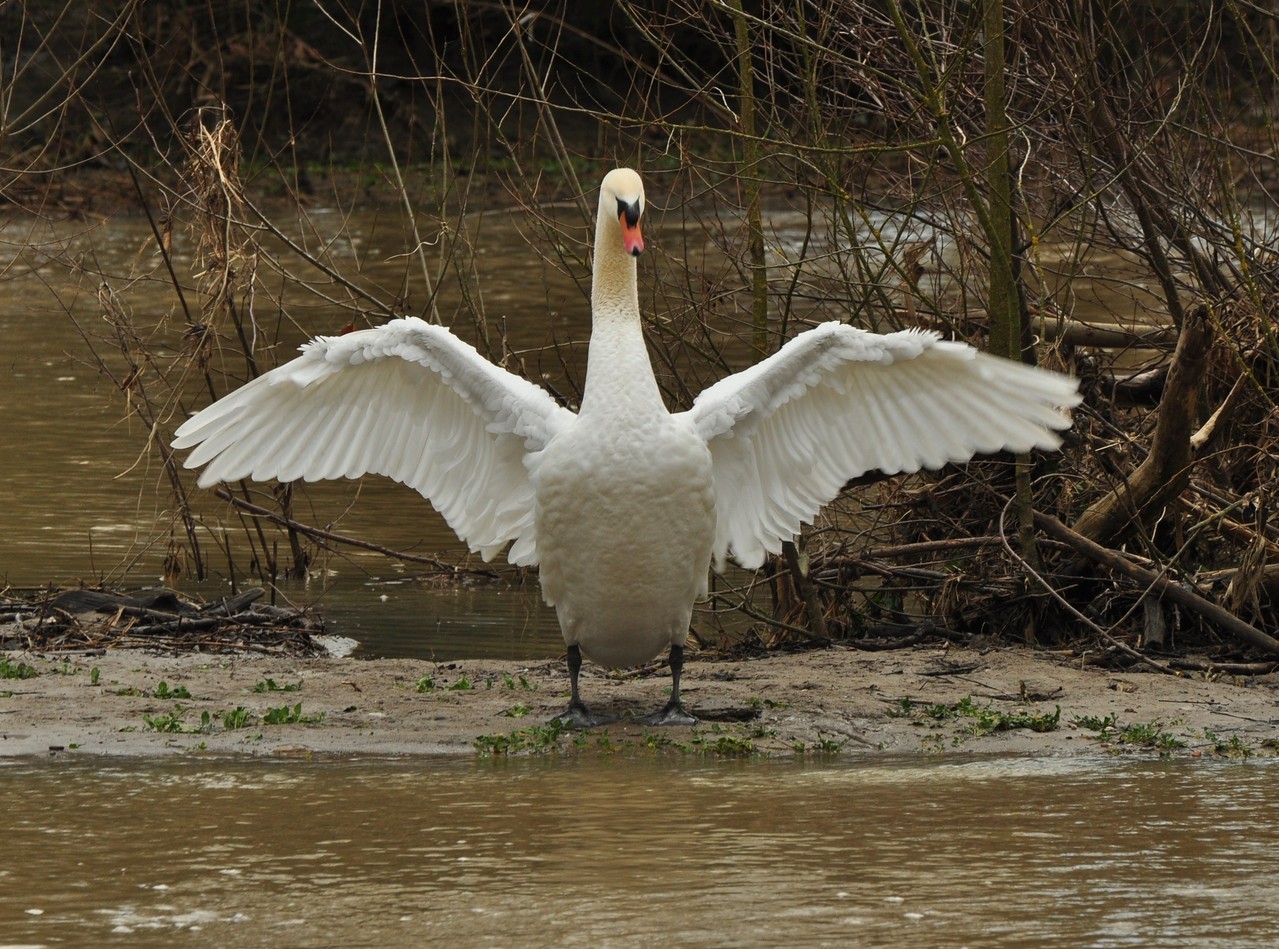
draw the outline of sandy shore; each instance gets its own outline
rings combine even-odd
[[[742,661],[691,661],[685,671],[685,699],[703,723],[693,728],[648,729],[623,723],[585,733],[557,733],[542,726],[566,704],[567,680],[562,663],[475,661],[441,664],[408,660],[296,659],[194,655],[162,656],[129,649],[71,656],[8,652],[8,670],[24,664],[40,673],[32,678],[0,678],[0,756],[152,756],[199,753],[269,756],[341,755],[407,756],[620,751],[763,755],[929,753],[1246,755],[1274,755],[1279,732],[1279,675],[1243,679],[1095,671],[1026,649],[973,650],[922,648],[880,654],[836,649]],[[663,703],[668,682],[664,669],[619,676],[588,666],[583,675],[583,695],[595,711],[619,715],[648,712]]]

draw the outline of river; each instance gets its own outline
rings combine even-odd
[[[0,764],[0,796],[8,816],[0,868],[0,947],[54,945],[372,947],[431,944],[554,947],[705,946],[1032,947],[1271,947],[1279,936],[1279,915],[1269,894],[1279,827],[1274,764],[1197,764],[1131,760],[921,759],[828,764],[605,757],[410,763],[189,760],[105,766],[68,761]]]

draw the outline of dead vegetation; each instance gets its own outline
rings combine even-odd
[[[326,655],[326,648],[316,636],[323,633],[323,622],[300,610],[256,603],[267,591],[253,588],[215,602],[200,605],[170,590],[161,589],[134,596],[103,590],[77,589],[58,591],[0,591],[0,649],[44,653],[85,653],[111,648],[139,648],[163,652],[242,653],[298,657]]]

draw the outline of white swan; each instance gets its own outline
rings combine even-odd
[[[673,686],[669,702],[650,723],[693,723],[680,702],[680,676],[693,605],[707,593],[708,565],[730,556],[746,567],[757,567],[833,499],[848,480],[870,470],[909,472],[1004,449],[1056,448],[1068,420],[1057,408],[1077,404],[1076,381],[914,330],[878,335],[832,321],[800,334],[769,358],[708,388],[688,411],[672,414],[663,405],[644,344],[636,287],[644,193],[638,173],[618,168],[602,180],[595,240],[592,295],[593,322],[584,395],[577,415],[559,405],[542,389],[490,363],[444,328],[412,318],[303,345],[302,354],[196,414],[178,429],[174,448],[193,448],[186,466],[205,466],[199,485],[242,479],[315,480],[378,473],[402,482],[428,498],[470,548],[489,560],[509,544],[510,563],[539,566],[544,599],[555,607],[568,650],[572,700],[563,718],[577,726],[597,723],[578,695],[581,654],[609,667],[645,663],[669,646]]]

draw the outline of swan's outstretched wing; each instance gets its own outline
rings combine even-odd
[[[1059,447],[1060,439],[1052,430],[1067,428],[1070,420],[1056,408],[1078,404],[1075,379],[982,353],[965,344],[943,341],[935,333],[911,330],[881,336],[838,323],[827,323],[797,336],[773,356],[706,389],[684,416],[707,442],[713,458],[717,521],[714,551],[717,565],[729,553],[746,568],[761,565],[766,552],[778,552],[849,480],[871,470],[897,473],[937,467],[984,452]]]
[[[201,486],[244,478],[310,481],[377,473],[406,484],[427,497],[469,547],[490,560],[508,541],[516,541],[507,555],[512,564],[536,564],[532,490],[523,460],[575,418],[540,388],[492,364],[445,329],[408,317],[377,328],[335,337],[321,337],[302,346],[302,356],[258,378],[198,413],[177,429],[174,448],[195,448],[184,464],[189,468],[207,464],[198,481]]]

